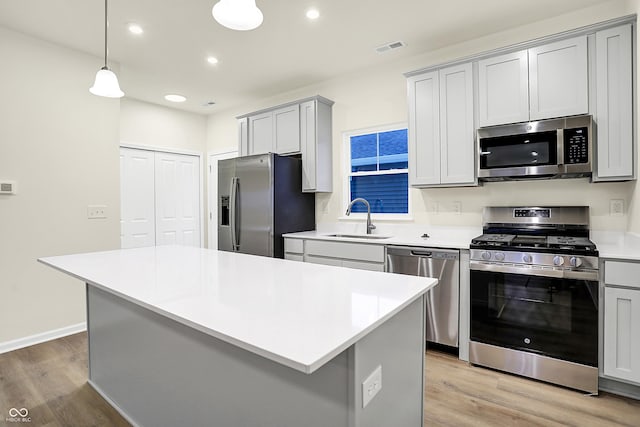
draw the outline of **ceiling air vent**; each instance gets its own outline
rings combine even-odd
[[[376,52],[380,53],[384,53],[391,50],[395,50],[406,46],[405,42],[400,41],[397,41],[389,43],[383,45],[376,48]]]

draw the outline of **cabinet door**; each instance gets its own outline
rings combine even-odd
[[[315,191],[317,187],[317,166],[316,162],[317,158],[316,127],[316,105],[315,101],[310,101],[300,104],[300,125],[302,169],[302,191]]]
[[[528,121],[529,116],[528,61],[527,50],[498,56],[478,61],[478,73],[479,123],[480,127]]]
[[[412,186],[418,186],[436,184],[440,184],[440,155],[439,76],[438,70],[412,77],[407,80],[408,86],[409,116],[408,142],[409,160],[409,181]]]
[[[597,96],[595,120],[597,124],[597,145],[596,176],[594,180],[633,178],[633,138],[632,95],[633,91],[632,74],[632,52],[631,25],[624,26],[601,31],[596,34],[596,92]]]
[[[269,112],[249,117],[249,155],[272,152],[274,148],[273,139],[274,134],[273,127],[273,112]]]
[[[535,120],[588,113],[588,87],[587,36],[582,36],[529,49],[529,79],[530,101],[530,119]]]
[[[290,154],[300,152],[300,119],[299,106],[298,104],[273,111],[274,134],[275,142],[275,152],[279,154]]]
[[[457,66],[447,68],[440,70],[439,75],[441,162],[441,184],[466,184],[475,182],[475,161],[474,138],[472,72],[472,64],[468,63]]]
[[[248,128],[248,119],[246,116],[245,118],[239,119],[238,122],[239,149],[238,150],[240,156],[245,156],[249,155],[249,151]]]
[[[623,289],[619,288],[605,287],[604,339],[604,374],[612,377],[634,382],[640,384],[640,290]]]

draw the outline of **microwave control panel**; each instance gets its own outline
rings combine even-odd
[[[572,164],[589,163],[588,131],[586,127],[581,128],[564,129],[564,156],[565,164]]]

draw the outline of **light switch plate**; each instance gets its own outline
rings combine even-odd
[[[107,218],[107,206],[105,205],[89,205],[87,208],[87,218],[90,219],[102,219]]]
[[[0,183],[0,194],[16,194],[16,182],[14,181],[1,180]]]
[[[380,364],[365,380],[362,384],[362,395],[363,399],[362,403],[362,407],[365,408],[369,403],[379,392],[382,388],[382,369]]]

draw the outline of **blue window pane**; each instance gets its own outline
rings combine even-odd
[[[407,152],[408,148],[407,139],[407,132],[406,128],[401,130],[397,130],[379,133],[379,153],[380,157],[379,162],[380,163],[379,170],[404,169],[408,168],[408,157]]]
[[[352,172],[365,171],[373,171],[377,170],[377,134],[369,134],[365,135],[361,135],[350,137],[351,153],[351,168]]]
[[[365,198],[370,204],[372,213],[408,213],[408,173],[399,174],[360,176],[351,177],[351,196],[352,200],[358,197]],[[352,212],[366,212],[365,204],[357,203],[352,208]]]
[[[400,129],[402,130],[397,130],[379,133],[380,156],[399,154],[406,154],[408,147],[407,142],[408,138],[407,133],[407,129]]]

